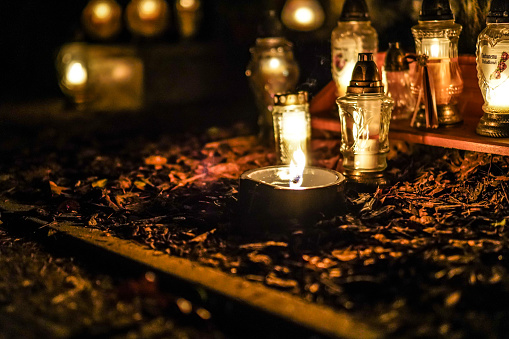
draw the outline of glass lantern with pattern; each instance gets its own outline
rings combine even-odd
[[[484,113],[476,128],[477,133],[484,136],[495,137],[509,137],[509,72],[507,65],[509,62],[509,1],[503,0],[492,0],[489,13],[486,20],[487,26],[478,36],[476,53],[479,84],[484,100],[483,109]]]
[[[352,73],[352,79],[347,89],[346,95],[337,99],[341,124],[341,146],[340,150],[343,156],[343,166],[346,177],[362,180],[367,177],[383,177],[382,171],[387,167],[386,156],[389,150],[389,142],[388,135],[392,109],[394,103],[393,99],[385,95],[383,85],[378,70],[371,53],[359,53],[357,62]]]
[[[424,89],[423,83],[424,75],[424,67],[426,66],[432,88],[437,112],[439,125],[450,125],[459,123],[463,121],[457,106],[457,100],[463,89],[463,82],[458,60],[458,40],[463,27],[454,22],[454,16],[451,10],[449,0],[423,0],[419,18],[418,25],[413,26],[411,30],[415,40],[416,54],[425,58],[425,66],[421,62],[417,64],[415,76],[412,82],[412,91],[417,99]],[[423,118],[426,118],[422,107],[416,119],[415,128],[424,126]]]

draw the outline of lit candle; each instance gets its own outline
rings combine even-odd
[[[178,0],[176,3],[176,7],[178,23],[178,27],[181,37],[186,39],[193,37],[197,33],[201,16],[201,12],[200,10],[201,4],[199,0]]]
[[[507,118],[509,114],[509,37],[507,34],[509,27],[509,18],[507,14],[509,10],[509,2],[502,0],[492,0],[486,20],[487,27],[480,32],[477,41],[477,49],[476,53],[477,69],[480,89],[484,99],[484,103],[482,107],[484,113],[476,128],[477,133],[484,136],[495,137],[509,137],[509,121]]]
[[[416,98],[424,100],[424,85],[425,81],[424,72],[426,67],[433,90],[431,94],[436,105],[436,111],[439,125],[451,125],[463,121],[457,106],[457,99],[463,88],[463,82],[458,61],[458,40],[462,27],[454,22],[454,17],[448,0],[423,0],[418,25],[412,26],[412,33],[414,37],[417,55],[426,57],[425,62],[418,62],[415,77],[412,82],[412,92]],[[412,122],[413,126],[431,126],[425,120],[427,115],[423,108],[416,112]]]
[[[110,3],[106,2],[99,2],[97,3],[96,3],[92,10],[93,14],[92,19],[95,23],[103,23],[107,22],[111,19],[112,15],[112,8]]]
[[[285,4],[282,11],[281,17],[284,24],[291,29],[302,31],[309,31],[317,29],[323,24],[325,17],[323,9],[319,2],[316,0],[288,0]]]
[[[329,169],[313,167],[305,167],[299,179],[299,186],[292,186],[293,180],[281,178],[281,175],[290,177],[290,166],[271,166],[250,170],[243,173],[240,178],[239,193],[239,204],[243,219],[243,226],[250,226],[245,231],[252,232],[260,231],[259,227],[270,227],[270,231],[275,231],[276,224],[284,221],[300,219],[309,221],[309,218],[321,218],[325,215],[330,216],[337,214],[343,208],[343,190],[345,178],[342,174]]]
[[[178,3],[183,9],[191,9],[197,5],[198,3],[198,1],[196,0],[179,0]]]
[[[168,6],[165,0],[131,0],[127,6],[126,11],[126,16],[127,26],[134,34],[146,37],[153,37],[161,34],[167,27],[169,18],[168,13]]]
[[[431,38],[429,39],[422,39],[422,50],[421,54],[427,55],[430,60],[435,59],[442,59],[450,57],[450,42],[448,38]]]
[[[161,12],[161,6],[162,8],[160,1],[154,0],[142,0],[139,4],[138,6],[139,14],[140,19],[145,20],[153,20],[157,19]]]
[[[68,66],[65,78],[66,84],[70,87],[78,88],[79,87],[84,87],[87,81],[88,77],[87,71],[85,67],[79,62],[71,62]]]
[[[290,164],[296,152],[301,152],[306,157],[307,150],[310,139],[310,118],[307,100],[307,92],[302,91],[297,93],[279,94],[275,95],[274,100],[273,114],[275,142],[281,164]]]
[[[386,155],[389,150],[388,133],[391,114],[393,106],[393,100],[384,94],[383,87],[376,64],[373,60],[373,53],[359,53],[358,60],[352,74],[352,79],[346,95],[337,99],[341,124],[342,137],[341,144],[341,152],[343,156],[343,166],[347,175],[358,177],[367,173],[381,173],[386,167]]]

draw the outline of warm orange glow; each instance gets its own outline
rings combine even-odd
[[[112,9],[110,4],[105,2],[101,2],[96,4],[93,8],[94,19],[98,21],[106,21],[110,19],[112,15]]]
[[[325,19],[325,15],[322,7],[319,1],[315,0],[287,0],[283,8],[281,16],[282,22],[290,29],[302,31],[309,31],[314,30],[322,26]]]
[[[179,0],[179,5],[184,9],[189,9],[193,8],[196,4],[197,1],[195,0]]]
[[[294,153],[291,161],[289,170],[290,178],[290,182],[289,184],[291,188],[297,188],[301,187],[303,180],[303,174],[306,163],[306,157],[300,146]]]
[[[151,20],[155,19],[159,16],[161,15],[162,6],[160,0],[142,0],[139,4],[138,6],[139,14],[140,19],[145,20]]]
[[[87,71],[85,68],[81,63],[77,62],[74,62],[70,63],[67,69],[66,77],[66,81],[68,85],[73,86],[81,86],[85,84],[88,78]]]
[[[303,8],[299,8],[295,13],[294,15],[295,21],[301,24],[306,25],[312,23],[315,17],[314,13],[313,12],[310,8],[304,7]]]

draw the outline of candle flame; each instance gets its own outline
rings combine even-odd
[[[297,188],[301,187],[303,180],[303,174],[306,162],[306,157],[299,145],[299,148],[293,153],[293,157],[290,163],[289,171],[290,177],[290,182],[289,184],[291,188]]]
[[[297,9],[294,15],[295,21],[300,24],[307,25],[308,25],[314,22],[315,16],[311,8],[306,7],[302,7],[298,9]]]
[[[306,163],[306,155],[302,150],[300,146],[293,154],[290,164],[288,168],[282,169],[279,171],[278,176],[283,180],[288,182],[290,188],[296,189],[300,188],[303,182],[303,174]]]
[[[104,19],[109,19],[111,16],[112,8],[111,10],[111,5],[108,3],[100,2],[102,3],[98,3],[93,9],[93,12],[97,19],[106,20]]]
[[[180,0],[179,2],[181,7],[185,9],[189,9],[195,6],[196,4],[196,0]]]
[[[83,65],[78,62],[74,62],[69,65],[67,70],[66,77],[67,82],[71,85],[76,85],[76,86],[85,84],[88,78],[87,71]]]
[[[143,0],[139,5],[139,15],[141,19],[152,19],[156,17],[160,14],[161,8],[161,4],[159,1],[151,0]]]

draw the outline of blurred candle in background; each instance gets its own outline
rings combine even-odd
[[[345,95],[346,89],[349,84],[356,61],[358,53],[371,53],[376,54],[378,50],[378,36],[376,31],[371,25],[369,12],[366,4],[364,0],[346,0],[343,6],[342,12],[336,27],[332,32],[331,39],[331,54],[332,64],[331,66],[332,76],[337,88],[337,93],[340,97]]]
[[[406,119],[410,117],[415,107],[415,98],[411,91],[411,80],[409,72],[409,65],[402,50],[400,49],[398,41],[393,43],[389,43],[389,49],[386,54],[385,61],[382,72],[384,85],[386,90],[386,94],[394,100],[394,107],[391,118],[395,120],[400,119]]]
[[[121,21],[121,6],[114,0],[91,0],[84,9],[82,13],[82,22],[85,32],[93,38],[100,40],[107,40],[116,36],[120,31],[122,26]]]
[[[322,6],[318,0],[287,0],[282,10],[281,19],[284,25],[292,30],[305,31],[310,31],[315,30],[322,26],[325,19],[325,15]]]
[[[88,55],[87,45],[83,43],[70,43],[62,47],[57,57],[56,64],[59,80],[59,84],[62,91],[70,101],[71,103],[78,104],[82,104],[89,100],[90,96],[89,84]]]
[[[479,84],[484,100],[484,104],[482,107],[484,113],[476,128],[476,132],[481,135],[493,137],[509,137],[509,72],[508,68],[509,58],[509,1],[501,0],[492,0],[486,21],[487,27],[478,35],[476,58]]]
[[[311,137],[311,133],[310,118],[308,100],[308,93],[304,91],[295,93],[276,94],[274,97],[274,106],[273,111],[274,131],[276,148],[281,164],[290,164],[293,157],[301,151],[306,159]]]
[[[462,26],[454,22],[454,16],[451,10],[449,0],[423,0],[418,25],[411,27],[415,42],[417,56],[427,56],[426,66],[433,84],[436,101],[439,125],[457,124],[463,120],[457,108],[457,100],[463,89],[463,82],[458,61],[458,41]],[[423,90],[423,66],[418,62],[412,85],[412,91],[417,98]],[[421,108],[421,114],[417,114],[416,127],[423,125],[424,115]]]
[[[177,0],[175,5],[177,17],[178,26],[178,30],[180,35],[183,39],[190,39],[194,37],[197,33],[199,29],[200,23],[202,17],[201,6],[201,2],[198,0]]]
[[[165,0],[132,0],[127,6],[125,15],[129,30],[134,34],[145,37],[154,37],[163,33],[169,24],[169,11],[168,6]]]

